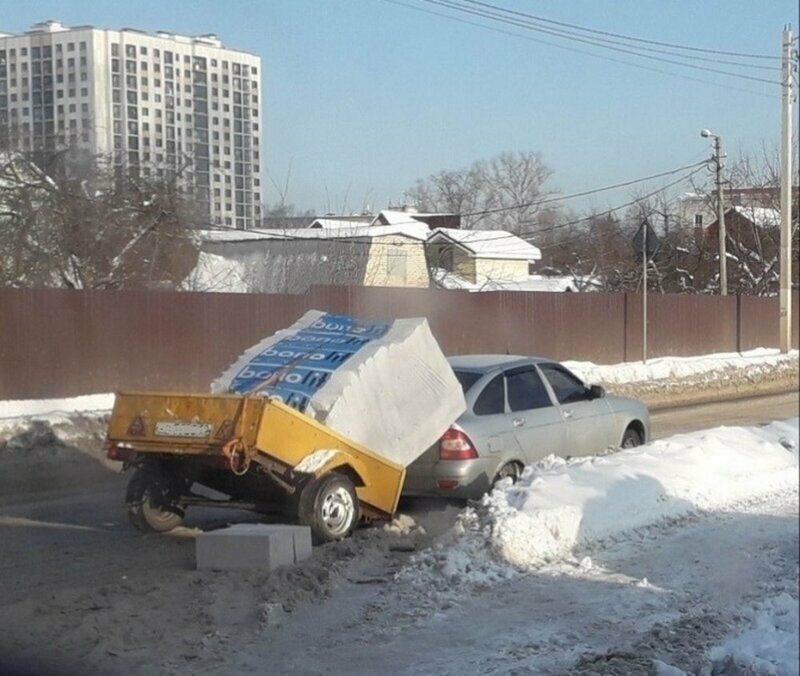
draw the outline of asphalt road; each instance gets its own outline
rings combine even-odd
[[[28,480],[17,490],[5,482],[0,496],[0,672],[4,656],[23,654],[29,647],[31,637],[23,629],[37,623],[37,616],[51,607],[70,607],[69,595],[100,587],[147,588],[155,575],[163,582],[172,577],[178,579],[194,567],[194,550],[192,537],[145,535],[132,529],[127,521],[123,501],[127,477],[112,474],[87,458],[77,458],[85,467],[85,472],[76,472],[72,465],[68,481],[61,485],[51,480],[41,491]],[[723,425],[749,425],[798,416],[799,396],[794,393],[657,411],[652,415],[652,438]],[[221,510],[197,509],[189,512],[187,526],[204,528],[222,525],[232,520],[249,519],[251,515]],[[428,518],[439,522],[440,531],[454,518],[455,511],[432,507]],[[71,645],[66,638],[54,637],[54,649],[68,660]],[[424,520],[424,507],[414,510]]]

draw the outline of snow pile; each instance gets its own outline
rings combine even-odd
[[[67,415],[76,413],[107,412],[112,408],[114,401],[114,394],[95,394],[63,399],[19,400],[0,401],[0,421],[13,418],[42,418],[52,415]]]
[[[212,384],[212,392],[254,393],[276,398],[397,464],[407,466],[435,442],[466,408],[463,391],[424,318],[361,321],[349,316],[311,310],[291,326],[263,340],[249,349]]]
[[[729,377],[737,373],[751,372],[755,369],[771,369],[786,364],[798,364],[798,349],[783,355],[778,349],[759,348],[741,353],[721,353],[689,357],[664,357],[651,359],[644,363],[640,361],[622,363],[613,365],[597,365],[591,362],[568,361],[563,364],[588,383],[603,383],[608,385],[704,377],[725,373]]]
[[[696,511],[734,509],[740,504],[768,494],[798,489],[798,430],[800,418],[759,428],[725,427],[673,437],[611,455],[565,460],[551,456],[526,469],[516,485],[504,481],[475,508],[466,509],[450,536],[440,546],[417,557],[417,567],[438,577],[475,583],[488,582],[555,561],[571,559],[575,548],[621,537],[624,533],[684,517]]]
[[[95,394],[63,399],[25,400],[16,400],[0,401],[0,442],[4,436],[16,433],[37,423],[48,428],[56,428],[59,432],[58,437],[63,441],[70,438],[70,428],[75,417],[82,416],[102,416],[110,412],[114,402],[114,394]]]
[[[202,251],[198,255],[198,260],[194,269],[181,285],[184,290],[193,291],[239,293],[246,293],[252,291],[251,277],[244,262],[227,258],[223,256]]]
[[[785,593],[778,596],[764,600],[746,614],[751,623],[739,634],[730,638],[721,645],[711,651],[710,656],[715,663],[732,662],[738,669],[724,673],[745,673],[774,674],[784,676],[797,675],[800,671],[798,660],[800,653],[800,624],[798,616],[798,599]]]

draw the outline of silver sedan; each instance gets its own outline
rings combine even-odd
[[[444,434],[438,442],[408,467],[404,495],[436,495],[460,498],[478,498],[504,477],[518,478],[524,466],[552,454],[563,457],[592,455],[610,448],[638,446],[649,439],[649,415],[647,407],[639,400],[607,395],[601,386],[588,386],[561,364],[543,358],[500,355],[471,355],[448,358],[465,394],[468,409]]]

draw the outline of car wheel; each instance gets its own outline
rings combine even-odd
[[[185,513],[179,502],[179,491],[175,482],[171,482],[150,469],[138,468],[132,477],[128,487],[126,499],[129,521],[139,530],[145,532],[168,532],[180,526],[183,522]]]
[[[359,502],[353,482],[343,474],[332,473],[308,483],[301,492],[298,508],[298,519],[300,523],[311,528],[313,541],[318,544],[343,539],[352,533],[359,520]]]
[[[624,433],[620,447],[624,449],[633,448],[639,446],[643,443],[642,436],[637,430],[632,427],[628,427]]]
[[[502,466],[495,477],[492,483],[492,490],[501,481],[507,478],[511,479],[512,483],[516,483],[520,477],[522,472],[522,466],[517,462],[509,462]]]

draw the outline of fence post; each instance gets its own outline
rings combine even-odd
[[[741,315],[741,294],[736,294],[736,349],[737,353],[741,353],[742,349],[742,339],[741,332],[742,334]]]
[[[627,362],[628,360],[628,293],[624,291],[623,296],[623,361]]]

